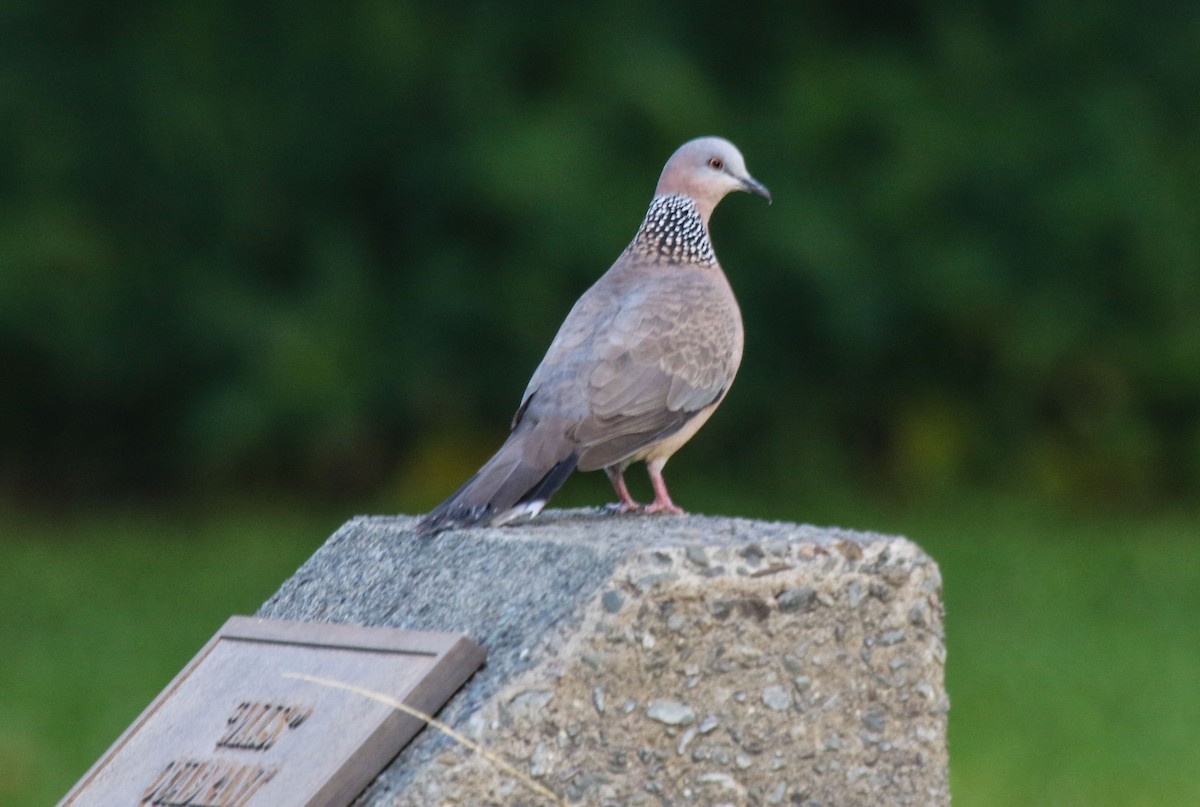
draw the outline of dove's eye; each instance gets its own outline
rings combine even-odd
[[[715,170],[723,170],[724,164],[722,160],[718,157],[712,157],[708,162],[709,167]]]

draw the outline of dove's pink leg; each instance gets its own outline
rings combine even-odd
[[[645,513],[667,513],[681,516],[685,511],[672,502],[661,472],[667,461],[663,460],[653,460],[647,463],[647,468],[655,494],[655,500],[644,508]]]
[[[604,468],[618,496],[619,501],[608,506],[612,510],[621,513],[636,512],[642,510],[642,505],[633,499],[629,492],[623,477],[623,469],[619,466],[615,465]]]

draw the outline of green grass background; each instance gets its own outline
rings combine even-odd
[[[951,781],[956,805],[1054,805],[1087,807],[1200,804],[1200,744],[1195,741],[1200,718],[1200,629],[1200,514],[1181,511],[1132,514],[1089,513],[1008,496],[958,495],[911,504],[867,502],[834,496],[803,503],[710,494],[680,483],[679,499],[707,502],[709,511],[733,512],[908,534],[934,556],[942,568],[947,616]],[[0,805],[44,805],[58,800],[230,614],[252,613],[348,515],[271,504],[54,514],[0,511],[0,647]],[[569,484],[562,504],[582,503],[604,489],[593,482]]]

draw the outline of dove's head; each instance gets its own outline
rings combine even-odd
[[[718,203],[731,191],[748,191],[771,201],[770,191],[748,173],[741,153],[732,143],[720,137],[701,137],[685,143],[667,160],[654,195],[683,195],[692,198],[705,223]]]

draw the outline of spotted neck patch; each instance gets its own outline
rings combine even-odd
[[[627,251],[632,252],[658,262],[667,262],[701,264],[715,264],[716,259],[707,231],[694,203],[689,197],[681,195],[667,195],[654,198],[643,222]]]

